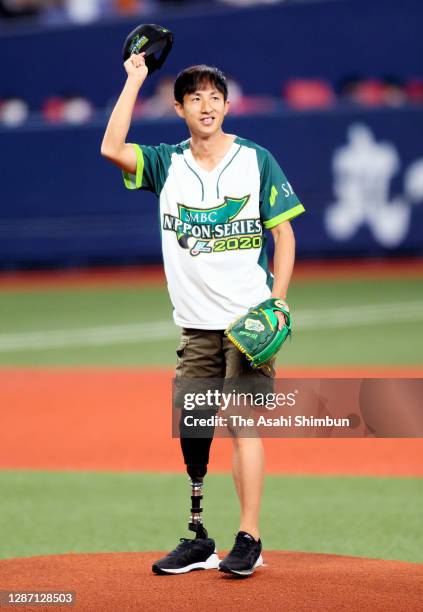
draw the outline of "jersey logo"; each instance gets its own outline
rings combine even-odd
[[[276,201],[277,196],[279,192],[275,186],[276,185],[272,185],[271,191],[269,199],[270,206],[273,207]]]
[[[206,209],[189,206],[182,204],[178,204],[178,217],[168,214],[164,214],[163,221],[163,230],[174,231],[180,247],[188,250],[192,256],[197,256],[201,253],[208,253],[251,248],[259,248],[262,243],[262,226],[259,218],[235,220],[251,198],[249,194],[239,198],[225,196],[222,204]]]
[[[179,218],[184,222],[194,224],[206,224],[213,225],[225,223],[233,220],[241,211],[249,200],[249,196],[245,196],[239,199],[226,197],[221,205],[208,209],[200,209],[186,206],[182,204],[178,204],[179,214]]]

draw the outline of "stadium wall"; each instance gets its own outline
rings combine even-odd
[[[272,150],[308,211],[295,223],[299,257],[423,255],[423,154],[420,135],[423,122],[422,106],[400,108],[370,109],[343,107],[319,111],[297,112],[284,110],[264,116],[227,118],[226,130],[247,137]],[[4,268],[37,265],[82,265],[109,262],[158,261],[160,257],[158,214],[154,197],[147,193],[129,193],[123,188],[118,171],[100,157],[99,149],[107,118],[80,127],[35,125],[0,131],[2,179],[0,186],[0,265]],[[292,76],[323,76],[335,80],[348,70],[370,76],[394,72],[411,76],[423,73],[423,39],[417,30],[423,5],[415,0],[385,0],[381,13],[379,1],[346,0],[338,3],[326,2],[237,10],[224,8],[194,15],[156,16],[176,33],[175,49],[165,69],[171,74],[188,64],[201,61],[216,63],[246,86],[247,93],[279,94],[282,80]],[[120,44],[133,22],[111,24],[0,36],[0,53],[14,61],[3,61],[2,88],[30,100],[35,107],[50,93],[77,90],[101,105],[116,97],[124,78],[120,61]],[[182,123],[175,119],[135,122],[129,139],[149,144],[180,141],[187,136]],[[146,88],[155,85],[153,77]],[[18,63],[19,57],[31,58]]]
[[[423,109],[406,110],[286,113],[271,116],[227,118],[227,130],[258,142],[272,151],[307,209],[307,213],[295,221],[299,257],[346,256],[350,257],[423,254],[423,157],[420,137],[416,126],[423,123]],[[104,125],[1,132],[2,154],[7,150],[6,172],[0,186],[0,254],[3,267],[32,264],[79,265],[104,262],[154,261],[160,259],[158,208],[154,196],[146,192],[129,192],[123,186],[119,170],[101,158],[99,151]],[[183,123],[169,118],[165,121],[134,123],[130,135],[130,141],[152,144],[181,141],[186,135]]]

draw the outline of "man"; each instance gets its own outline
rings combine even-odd
[[[222,124],[229,107],[226,79],[218,69],[205,66],[193,66],[178,74],[174,87],[176,112],[187,124],[191,138],[177,145],[142,146],[125,143],[133,110],[139,91],[148,73],[143,54],[131,56],[125,63],[127,80],[109,121],[101,149],[102,154],[122,169],[126,186],[130,189],[147,189],[159,195],[164,264],[176,324],[183,328],[175,378],[233,378],[254,376],[274,378],[274,361],[259,370],[253,370],[246,359],[224,334],[225,328],[250,308],[271,297],[285,299],[294,264],[295,242],[290,220],[304,211],[281,169],[268,151],[251,142],[223,132]],[[216,568],[240,576],[250,575],[262,562],[259,528],[259,512],[264,472],[263,448],[260,438],[233,436],[233,475],[241,509],[240,526],[233,549],[220,563],[212,540],[202,526],[196,496],[201,496],[202,481],[206,473],[213,432],[206,438],[189,438],[181,425],[181,446],[193,489],[192,495],[193,515],[190,527],[198,536],[193,540],[183,538],[176,549],[152,566],[155,573],[184,573],[191,570]],[[274,278],[268,270],[263,227],[271,230],[275,241]],[[283,313],[277,313],[280,329],[285,323]]]

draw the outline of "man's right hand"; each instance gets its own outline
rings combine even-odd
[[[148,74],[148,69],[145,62],[145,52],[140,54],[132,54],[124,64],[124,66],[129,78],[134,81],[140,86],[142,85]]]

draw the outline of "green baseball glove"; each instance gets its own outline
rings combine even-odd
[[[270,360],[278,351],[286,339],[291,333],[291,319],[288,305],[283,300],[271,298],[250,309],[246,314],[235,321],[225,330],[225,334],[233,343],[251,362],[252,367],[256,368],[260,367]],[[282,312],[285,316],[286,323],[280,331],[278,328],[278,321],[275,311]]]

